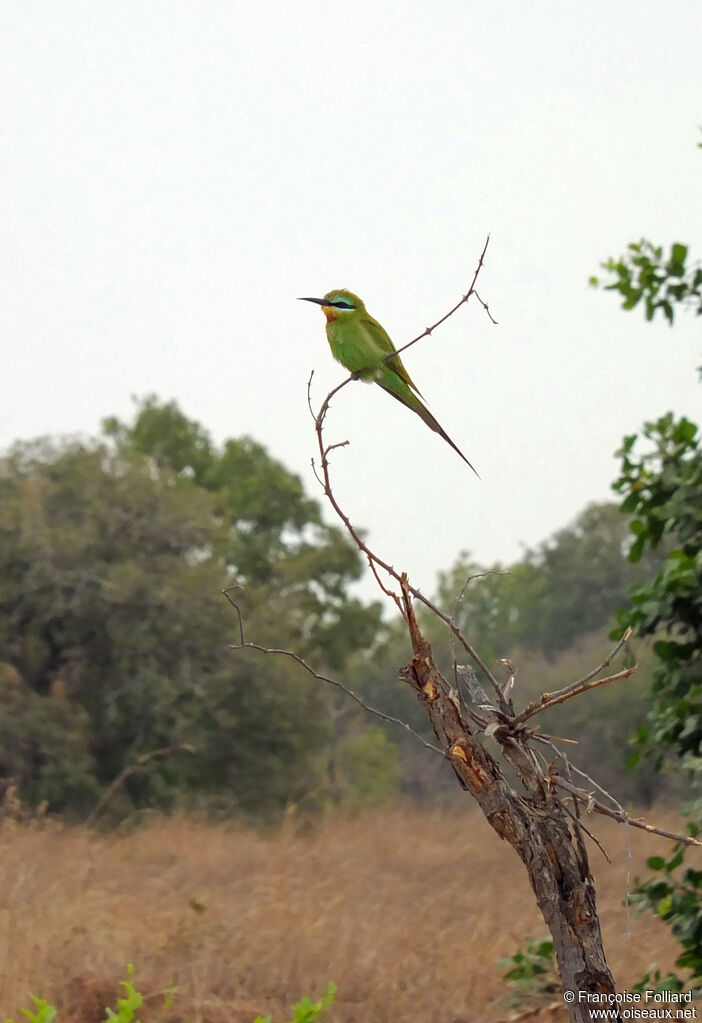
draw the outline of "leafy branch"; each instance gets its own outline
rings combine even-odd
[[[678,242],[671,244],[669,255],[665,253],[663,246],[657,246],[645,239],[637,243],[630,243],[625,254],[617,259],[610,258],[601,265],[610,275],[605,282],[596,276],[590,278],[590,285],[621,293],[623,299],[622,306],[623,310],[631,310],[643,301],[646,319],[650,321],[660,309],[670,325],[674,323],[675,305],[692,308],[697,315],[702,315],[702,263],[688,263],[688,246]]]

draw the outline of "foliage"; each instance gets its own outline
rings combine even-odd
[[[0,778],[11,780],[32,807],[46,801],[54,810],[61,810],[69,806],[87,812],[97,800],[99,793],[94,760],[90,753],[90,719],[82,707],[70,703],[64,697],[61,686],[54,683],[45,697],[26,685],[16,670],[6,663],[0,663]]]
[[[218,634],[207,593],[215,592],[221,576],[210,550],[213,531],[211,510],[186,480],[171,487],[159,487],[145,464],[126,460],[99,445],[68,444],[61,447],[44,444],[18,446],[4,459],[0,479],[0,609],[0,638],[5,658],[17,672],[19,689],[31,711],[32,696],[74,709],[78,724],[85,719],[83,761],[99,784],[110,780],[130,757],[155,747],[171,745],[174,723],[191,684],[187,664],[195,658],[200,640],[188,632],[189,619],[214,646]],[[68,790],[60,797],[39,785],[37,757],[30,749],[19,778],[30,772],[40,798],[61,810],[71,798]],[[26,784],[22,795],[28,799],[34,792]],[[70,730],[78,743],[77,727]],[[215,668],[210,654],[208,668]]]
[[[396,732],[373,738],[361,713],[319,688],[292,662],[228,649],[238,638],[238,620],[219,592],[234,580],[233,598],[241,605],[248,636],[270,646],[291,648],[316,666],[345,676],[370,702],[426,730],[423,712],[403,685],[387,686],[408,653],[405,633],[381,622],[378,605],[365,605],[348,592],[361,570],[360,558],[341,532],[322,523],[318,506],[305,495],[300,482],[248,437],[216,445],[201,425],[187,418],[176,405],[148,398],[139,405],[132,423],[106,419],[103,439],[19,445],[0,461],[0,748],[0,776],[14,779],[25,802],[84,818],[113,780],[124,777],[102,812],[115,819],[141,806],[189,805],[214,811],[268,813],[331,788],[364,800],[385,799],[400,778],[405,793],[427,787],[435,769]],[[644,577],[659,554],[646,551],[638,566],[627,562],[625,529],[613,506],[595,505],[505,573],[500,567],[467,586],[455,615],[489,659],[527,649],[557,666],[562,655],[585,630],[600,628],[631,582]],[[451,609],[468,574],[484,571],[465,556],[441,580],[441,601]],[[611,709],[608,719],[623,722],[632,704]],[[146,760],[147,753],[165,749],[173,752]],[[436,649],[450,650],[442,632]]]
[[[608,652],[605,636],[618,606],[625,600],[632,584],[642,581],[663,562],[663,552],[647,550],[636,565],[628,561],[629,530],[615,503],[590,504],[571,523],[513,565],[484,568],[465,555],[441,578],[438,602],[448,611],[489,664],[494,664],[500,678],[508,669],[498,661],[508,657],[517,669],[516,692],[519,701],[537,700],[542,692],[558,689],[582,674],[584,664],[593,668]],[[548,731],[578,739],[571,759],[590,774],[595,763],[599,782],[607,787],[615,785],[621,796],[646,804],[665,787],[650,768],[621,780],[627,759],[618,737],[638,726],[649,705],[645,690],[650,651],[644,650],[639,673],[624,686],[598,691],[586,704],[575,700],[549,712]],[[453,660],[463,661],[459,647],[449,641],[445,627],[419,610],[422,625],[444,670],[453,677]],[[416,729],[425,727],[412,707],[410,720]]]
[[[191,480],[197,491],[212,494],[217,516],[223,527],[220,552],[230,574],[259,601],[278,597],[277,619],[293,617],[298,654],[323,653],[325,666],[340,669],[350,651],[370,645],[379,626],[378,605],[365,606],[347,594],[348,585],[359,578],[363,567],[357,551],[340,529],[323,524],[318,503],[305,496],[300,480],[271,458],[262,446],[249,438],[229,439],[218,449],[200,424],[186,418],[175,403],[160,404],[153,395],[141,402],[134,423],[129,426],[113,418],[105,421],[105,430],[122,453],[147,459],[152,471],[165,480]]]
[[[359,806],[380,806],[388,803],[397,793],[400,771],[400,754],[397,745],[389,739],[385,730],[379,726],[347,736],[338,754],[338,761],[347,789],[347,799]]]
[[[118,998],[118,1012],[106,1007],[105,1023],[141,1023],[136,1017],[136,1010],[142,1006],[143,996],[136,988],[132,980],[128,979],[120,982],[125,992],[125,996]],[[21,1011],[31,1023],[50,1023],[56,1017],[57,1011],[55,1007],[49,1004],[46,1000],[30,996],[35,1004],[38,1011],[36,1015],[26,1008]],[[164,1009],[170,1008],[174,990],[171,986],[164,994]],[[133,971],[133,964],[127,964],[128,977],[131,978]],[[15,1023],[11,1019],[6,1023]]]
[[[293,1006],[293,1017],[289,1023],[318,1023],[326,1009],[333,1003],[337,989],[334,983],[330,982],[326,992],[319,1001],[313,1003],[306,995]],[[272,1016],[263,1017],[257,1016],[253,1023],[272,1023]]]
[[[646,973],[637,983],[632,986],[632,990],[642,993],[649,991],[653,991],[657,992],[668,991],[681,992],[684,988],[684,984],[677,975],[670,972],[663,976],[656,962],[650,964]]]
[[[317,666],[343,676],[370,701],[425,731],[426,719],[404,685],[387,686],[409,654],[405,632],[381,621],[377,604],[365,605],[348,592],[361,570],[360,559],[340,531],[322,524],[317,504],[305,496],[300,482],[248,437],[215,445],[205,430],[171,403],[159,404],[153,396],[140,404],[132,423],[106,419],[103,439],[17,445],[0,463],[0,777],[14,779],[24,802],[84,818],[115,778],[123,777],[101,813],[116,819],[140,807],[185,805],[229,813],[234,808],[263,815],[331,789],[361,801],[386,799],[399,782],[408,795],[431,788],[444,765],[432,765],[397,731],[372,732],[361,713],[314,684],[293,662],[228,649],[238,638],[237,616],[219,592],[235,580],[232,596],[241,605],[248,637],[270,646],[291,648]],[[455,616],[489,660],[518,654],[524,693],[567,667],[568,651],[586,630],[598,631],[633,581],[642,580],[663,557],[648,546],[635,566],[627,560],[627,530],[613,505],[591,505],[570,525],[505,572],[500,566],[467,585]],[[468,575],[485,571],[465,555],[440,581],[440,601],[451,611]],[[623,699],[607,709],[607,721],[626,727],[638,704]],[[445,631],[424,622],[438,650],[451,654]],[[596,742],[586,721],[577,723],[583,752]],[[615,743],[595,751],[610,759]]]
[[[488,660],[510,656],[516,649],[529,649],[553,659],[584,635],[605,626],[626,595],[630,585],[650,573],[651,566],[660,562],[660,557],[653,555],[634,569],[627,558],[627,527],[613,502],[587,506],[571,524],[533,550],[528,550],[520,562],[507,568],[498,564],[487,571],[464,556],[440,581],[440,598],[445,607],[454,608],[458,624],[467,629],[473,642]]]
[[[646,438],[654,444],[653,451],[634,459],[635,437],[624,439],[622,473],[615,486],[626,497],[621,508],[633,516],[632,531],[636,537],[631,554],[635,559],[645,545],[658,546],[667,535],[675,541],[660,572],[649,585],[633,592],[632,607],[619,612],[621,627],[631,626],[638,635],[657,635],[653,648],[658,660],[653,683],[653,704],[649,712],[649,723],[640,727],[635,738],[639,750],[631,762],[640,762],[643,753],[653,753],[658,769],[673,757],[682,767],[698,789],[702,781],[702,535],[702,464],[696,427],[686,419],[676,420],[670,414],[643,428]],[[699,985],[702,980],[702,873],[684,866],[685,848],[679,847],[667,858],[654,856],[647,864],[661,876],[638,883],[633,899],[666,921],[684,948],[675,965],[689,972],[689,983]],[[681,991],[686,984],[678,975],[648,971],[658,987]],[[687,826],[692,835],[700,832],[696,823]]]
[[[561,991],[561,984],[556,967],[553,941],[549,938],[537,941],[528,935],[525,939],[525,946],[511,956],[500,960],[499,965],[504,971],[503,976],[512,990],[512,1007],[520,1007],[525,1002],[540,1001]]]
[[[688,247],[678,242],[672,244],[668,256],[664,252],[664,248],[644,239],[637,243],[629,243],[626,254],[617,259],[610,259],[601,265],[610,276],[604,285],[597,276],[590,279],[592,285],[619,292],[623,298],[622,309],[629,310],[634,308],[643,300],[646,319],[651,321],[659,309],[671,325],[674,321],[675,307],[680,305],[694,309],[697,315],[702,315],[702,263],[688,264]]]
[[[676,758],[698,789],[702,780],[702,538],[702,467],[695,425],[684,419],[676,421],[669,414],[644,428],[645,436],[654,443],[654,451],[633,460],[634,438],[624,439],[622,474],[615,487],[626,495],[622,509],[635,516],[631,526],[636,539],[631,553],[635,558],[646,543],[656,547],[667,534],[675,536],[675,543],[662,569],[649,586],[634,591],[631,608],[620,612],[621,626],[631,625],[638,635],[658,635],[653,649],[658,659],[653,685],[653,705],[649,712],[649,723],[640,727],[635,738],[639,749],[631,762],[640,762],[643,752],[652,752],[659,770],[666,759]],[[638,883],[633,899],[665,920],[684,948],[675,965],[689,972],[689,983],[699,985],[702,980],[702,904],[700,900],[702,873],[684,867],[684,849],[677,847],[669,858],[654,857],[647,864],[661,876]],[[661,978],[658,970],[647,975],[661,988],[682,990],[686,983],[674,973]],[[694,835],[700,829],[691,823],[688,828]]]
[[[118,1011],[107,1008],[104,1023],[141,1023],[136,1017],[136,1011],[143,1005],[143,997],[130,978],[119,982],[125,994],[117,999]],[[293,1006],[293,1016],[290,1023],[318,1023],[326,1009],[333,1004],[337,989],[334,983],[330,982],[324,995],[314,1003],[306,996]],[[31,1023],[50,1023],[56,1016],[57,1010],[45,1000],[30,995],[38,1012],[34,1013],[27,1009],[22,1009],[23,1013]],[[164,1011],[171,1007],[175,991],[172,985],[165,990],[163,1007]],[[253,1023],[272,1023],[272,1016],[257,1016]],[[127,965],[128,978],[132,977],[134,968],[132,964]],[[11,1019],[6,1023],[15,1023]]]
[[[677,763],[699,789],[702,777],[702,461],[696,424],[684,417],[677,419],[670,413],[644,425],[643,433],[649,447],[641,454],[636,434],[625,438],[620,453],[623,468],[613,488],[623,496],[622,511],[631,518],[630,526],[633,538],[629,557],[635,563],[648,551],[667,546],[666,559],[653,580],[633,591],[631,605],[620,610],[618,636],[629,625],[637,635],[655,637],[653,649],[658,661],[654,674],[648,723],[640,727],[635,738],[638,750],[631,762],[640,764],[643,753],[652,753],[657,770],[667,762]],[[665,259],[662,248],[645,241],[629,247],[629,255],[618,261],[609,260],[604,266],[615,277],[605,286],[624,295],[624,309],[632,309],[643,299],[646,318],[651,321],[659,308],[672,325],[676,307],[691,307],[702,314],[702,267],[687,264],[688,248],[676,242]],[[675,965],[689,972],[689,982],[699,985],[702,978],[702,908],[699,895],[702,884],[702,873],[684,867],[685,847],[679,846],[669,858],[653,857],[647,864],[658,876],[638,884],[632,899],[666,921],[684,948]],[[685,982],[674,973],[663,977],[653,966],[641,983],[682,991]],[[699,834],[698,824],[688,824],[690,834]]]
[[[56,1009],[45,1000],[32,995],[30,996],[38,1012],[35,1013],[28,1009],[21,1009],[24,1016],[32,1023],[50,1023],[56,1017]],[[11,1019],[6,1023],[15,1023]]]
[[[646,865],[659,876],[639,883],[631,898],[632,903],[651,910],[671,927],[672,932],[684,949],[674,964],[681,969],[689,971],[688,982],[699,989],[702,985],[702,906],[699,898],[702,887],[702,871],[689,868],[680,870],[683,864],[685,847],[678,844],[669,858],[658,856],[649,858]],[[662,978],[654,963],[643,981],[653,981],[646,986],[655,986],[657,990],[668,990],[681,991],[686,986],[680,977],[671,973]],[[687,833],[696,838],[700,833],[700,827],[690,822]]]
[[[631,596],[632,606],[618,613],[622,629],[630,626],[638,636],[657,636],[653,649],[659,662],[654,674],[654,703],[649,715],[650,725],[641,727],[637,737],[640,747],[656,750],[658,763],[662,764],[664,753],[673,754],[692,775],[702,779],[700,748],[702,737],[702,462],[697,427],[684,417],[677,421],[670,413],[644,426],[644,436],[653,447],[642,455],[635,455],[636,435],[625,438],[621,451],[622,471],[614,486],[624,497],[621,510],[631,517],[630,528],[635,537],[630,553],[631,561],[637,561],[646,547],[655,548],[671,537],[672,546],[660,572],[649,585],[637,588]]]
[[[340,532],[321,523],[318,506],[304,495],[300,482],[251,440],[230,440],[217,449],[200,425],[187,419],[175,405],[146,400],[130,426],[108,420],[102,440],[20,443],[0,461],[0,777],[13,778],[24,802],[47,802],[50,810],[85,816],[101,791],[129,767],[124,783],[111,797],[108,809],[116,818],[144,805],[166,808],[182,802],[267,813],[319,786],[319,753],[329,738],[328,696],[291,663],[232,653],[229,645],[238,639],[238,620],[220,591],[234,580],[250,634],[263,643],[292,647],[321,666],[340,670],[356,649],[370,649],[380,626],[378,605],[364,605],[347,591],[362,569],[358,554]],[[146,753],[171,748],[172,755],[145,759]]]
[[[118,1008],[117,1012],[107,1007],[104,1023],[140,1023],[136,1016],[136,1011],[143,1005],[143,995],[137,989],[131,977],[134,969],[132,964],[127,964],[128,979],[121,981],[120,985],[124,990],[124,996],[117,999]],[[306,996],[293,1006],[293,1017],[290,1023],[319,1023],[325,1010],[333,1004],[337,989],[334,983],[330,982],[324,995],[314,1003]],[[30,996],[35,1005],[36,1013],[28,1009],[21,1010],[24,1016],[32,1023],[50,1023],[57,1016],[57,1010],[44,999]],[[171,1007],[176,989],[171,985],[164,991],[163,1013]],[[257,1016],[253,1023],[272,1023],[272,1016]],[[13,1019],[6,1023],[14,1023]]]
[[[124,980],[119,983],[124,988],[125,996],[117,999],[118,1009],[117,1013],[108,1007],[106,1011],[106,1023],[141,1023],[136,1018],[136,1011],[143,1005],[143,997],[131,980]],[[133,972],[132,964],[128,964],[127,970],[130,977]]]
[[[643,772],[642,751],[655,752],[655,768],[660,770],[666,754],[675,756],[698,784],[702,781],[702,475],[702,466],[696,425],[683,417],[677,421],[670,413],[644,425],[644,436],[650,447],[642,454],[636,451],[637,435],[626,436],[621,449],[622,469],[613,489],[624,497],[620,510],[629,518],[629,542],[609,523],[609,535],[581,518],[582,536],[558,534],[554,543],[541,547],[541,558],[529,562],[542,570],[542,586],[532,584],[539,621],[545,625],[546,635],[537,627],[531,637],[540,636],[544,649],[554,641],[553,620],[561,622],[561,634],[571,638],[578,618],[592,626],[605,621],[614,597],[624,604],[622,586],[627,574],[612,570],[621,567],[613,553],[617,545],[621,556],[645,572],[618,615],[620,626],[612,635],[618,639],[629,626],[638,637],[652,637],[657,666],[653,673],[653,707],[649,709],[649,725],[640,725],[635,738],[640,750],[633,760]],[[651,321],[659,309],[672,325],[676,307],[690,307],[702,315],[702,265],[688,263],[688,247],[675,242],[666,258],[663,248],[644,240],[628,246],[627,255],[602,263],[610,278],[605,283],[593,276],[589,283],[621,293],[626,311],[643,302],[646,319]],[[698,984],[702,978],[702,909],[699,898],[702,872],[688,869],[681,873],[685,847],[677,847],[670,858],[654,857],[647,864],[662,876],[639,884],[631,899],[665,919],[684,948],[675,965],[690,971],[690,981]],[[501,963],[514,965],[505,978],[538,989],[540,973],[547,973],[548,942],[537,945],[528,938],[526,950]],[[654,963],[639,985],[681,991],[685,983],[673,973],[662,978]],[[568,600],[557,579],[575,582],[576,592]],[[690,835],[699,833],[697,825],[689,824]],[[506,621],[520,622],[513,611]],[[569,606],[576,617],[562,615]]]

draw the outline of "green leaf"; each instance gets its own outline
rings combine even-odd
[[[672,245],[671,256],[671,264],[677,267],[681,267],[682,268],[681,272],[684,272],[684,264],[687,257],[688,249],[686,245],[677,242]]]
[[[641,558],[644,548],[644,537],[639,537],[631,547],[629,553],[629,561],[636,564]]]
[[[628,310],[633,309],[640,301],[643,295],[643,289],[635,289],[629,290],[627,289],[624,293],[626,297],[622,305],[623,309]]]
[[[670,873],[679,867],[683,861],[684,855],[681,849],[666,863],[666,872]]]

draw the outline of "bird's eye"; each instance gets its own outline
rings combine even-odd
[[[347,298],[343,298],[337,300],[332,303],[334,307],[342,309],[354,309],[355,307]]]

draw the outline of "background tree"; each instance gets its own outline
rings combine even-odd
[[[371,645],[379,627],[378,609],[348,595],[348,587],[361,573],[361,560],[341,533],[322,524],[317,505],[304,496],[300,482],[251,440],[229,441],[218,450],[200,425],[187,419],[174,404],[160,405],[153,397],[139,407],[133,425],[108,420],[102,441],[20,444],[0,463],[0,701],[4,710],[0,776],[16,779],[23,799],[48,802],[51,809],[83,814],[95,801],[96,793],[149,750],[187,746],[195,750],[160,758],[130,775],[110,806],[118,813],[140,806],[169,806],[179,799],[265,812],[319,789],[330,730],[329,697],[311,689],[288,664],[254,664],[230,654],[236,626],[220,590],[234,581],[245,586],[245,610],[262,634],[292,642],[330,666],[341,667],[351,648]]]
[[[555,691],[585,663],[594,663],[603,656],[602,638],[634,583],[645,581],[663,562],[661,551],[647,551],[636,564],[627,559],[631,544],[628,526],[614,502],[588,505],[572,523],[510,565],[485,566],[463,553],[449,571],[441,574],[435,603],[451,612],[458,627],[471,636],[484,658],[500,674],[507,672],[499,661],[508,657],[518,671],[515,692],[520,700],[538,699],[542,690]],[[639,653],[639,671],[622,686],[602,688],[585,701],[572,701],[552,710],[554,731],[578,739],[571,760],[590,774],[596,766],[598,780],[621,797],[645,805],[671,787],[649,764],[634,774],[625,771],[628,754],[619,739],[637,727],[649,708],[651,651],[645,646]],[[401,622],[388,635],[367,675],[364,692],[372,703],[410,722],[415,729],[428,736],[422,708],[386,682],[406,651],[406,639]],[[436,799],[437,783],[444,778],[440,791],[452,799],[454,787],[450,772],[405,738],[403,783],[414,796]],[[416,615],[444,674],[454,679],[454,662],[462,654],[445,625],[420,607]]]
[[[287,644],[325,670],[340,671],[366,700],[428,735],[422,708],[396,679],[396,666],[408,656],[403,622],[381,620],[377,605],[366,605],[348,592],[362,565],[342,533],[326,524],[298,481],[248,437],[215,445],[201,425],[187,418],[174,403],[141,402],[131,423],[108,419],[101,441],[20,445],[2,461],[0,521],[0,637],[9,683],[0,670],[0,702],[5,707],[0,777],[15,778],[25,799],[63,812],[86,813],[113,779],[151,750],[189,744],[195,753],[176,752],[132,773],[108,804],[115,815],[143,805],[168,806],[186,800],[198,806],[271,813],[292,800],[313,809],[326,801],[360,797],[375,778],[378,800],[398,788],[413,798],[455,798],[450,772],[397,729],[370,723],[349,700],[309,685],[292,664],[232,657],[228,645],[236,639],[236,623],[219,590],[233,580],[248,622],[269,645]],[[439,580],[438,603],[455,610],[458,624],[469,628],[490,662],[511,655],[519,669],[518,686],[525,698],[536,697],[539,684],[555,688],[581,664],[601,656],[601,630],[631,583],[648,577],[661,562],[661,552],[646,549],[636,564],[629,563],[627,526],[613,505],[592,505],[571,524],[511,566],[482,567],[465,554]],[[599,691],[596,716],[571,703],[560,710],[559,728],[579,738],[575,761],[586,770],[597,761],[605,786],[622,777],[621,746],[611,736],[632,730],[646,711],[645,679],[635,678],[624,687]],[[645,802],[661,789],[661,779],[649,764],[617,788],[624,796]],[[417,609],[420,620],[450,678],[453,657],[447,629]],[[588,603],[587,586],[572,579],[604,579],[597,602]]]

